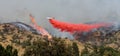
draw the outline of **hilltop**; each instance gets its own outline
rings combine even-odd
[[[4,47],[8,46],[9,45],[13,47],[15,50],[16,48],[18,52],[18,56],[29,56],[27,55],[36,56],[57,56],[55,55],[62,56],[60,55],[65,56],[77,56],[85,53],[86,54],[88,55],[89,54],[93,52],[94,52],[94,46],[96,46],[99,50],[99,47],[104,46],[100,44],[104,44],[105,47],[102,48],[106,48],[108,47],[113,48],[109,50],[113,50],[120,51],[120,31],[117,32],[113,35],[115,36],[107,36],[101,41],[89,41],[89,40],[84,42],[80,42],[76,40],[71,40],[67,38],[55,37],[54,36],[52,41],[50,41],[46,38],[44,37],[46,36],[41,36],[41,35],[36,33],[38,32],[33,28],[28,25],[22,23],[23,25],[27,25],[25,26],[31,29],[29,30],[26,28],[22,26],[18,26],[14,25],[17,23],[12,24],[14,23],[2,23],[4,24],[0,24],[0,44]],[[84,50],[89,50],[88,52],[84,52]],[[89,36],[92,37],[94,36]],[[83,48],[88,48],[86,49]],[[116,54],[118,53],[117,51]]]

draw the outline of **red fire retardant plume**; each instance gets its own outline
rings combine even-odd
[[[48,39],[51,40],[52,38],[52,37],[45,29],[38,25],[37,24],[33,16],[31,14],[29,15],[34,28],[41,34],[43,35],[41,36],[48,36]]]
[[[66,22],[62,22],[58,21],[51,17],[50,19],[49,17],[49,21],[53,26],[54,27],[61,30],[62,31],[64,31],[68,32],[73,33],[76,31],[83,32],[87,32],[92,30],[95,29],[102,27],[106,27],[110,25],[110,24],[105,23],[101,23],[89,24],[85,24],[79,23],[81,24],[75,24]]]

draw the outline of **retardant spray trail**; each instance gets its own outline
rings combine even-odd
[[[93,32],[93,30],[94,30],[98,31],[96,30],[104,28],[104,32],[106,29],[112,30],[114,27],[112,29],[108,29],[113,26],[113,23],[98,23],[84,24],[83,23],[77,24],[69,23],[65,22],[61,22],[56,20],[52,17],[50,17],[48,18],[50,23],[51,23],[53,27],[61,30],[61,31],[65,31],[71,33],[71,35],[73,35],[75,40],[76,38],[78,41],[79,38],[86,38],[86,39],[90,36],[87,36]],[[101,34],[101,36],[102,36],[102,35]],[[81,40],[82,40],[83,39],[81,39]]]
[[[48,39],[51,40],[52,38],[52,36],[43,28],[37,25],[37,24],[33,16],[31,14],[29,15],[34,28],[41,34],[43,35],[41,36],[48,36]]]
[[[58,21],[51,17],[50,19],[49,17],[49,21],[55,28],[60,29],[62,30],[60,31],[66,31],[72,33],[74,33],[76,31],[83,32],[87,32],[92,30],[95,29],[102,27],[106,27],[110,25],[111,24],[106,23],[102,23],[88,24],[81,24],[83,23],[79,24],[75,24],[71,23],[63,22]]]

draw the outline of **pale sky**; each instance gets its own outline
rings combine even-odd
[[[46,18],[46,17],[51,16],[55,17],[58,20],[67,22],[76,23],[88,22],[95,21],[120,21],[120,0],[0,0],[0,22],[7,22],[20,21],[28,24],[30,23],[29,16],[28,16],[30,12],[35,17],[38,24],[45,28],[47,28],[49,31],[54,30]],[[48,29],[49,27],[51,29]]]

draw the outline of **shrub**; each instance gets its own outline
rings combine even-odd
[[[64,40],[62,40],[58,38],[53,38],[54,41],[50,42],[46,40],[38,40],[38,41],[33,43],[33,45],[32,45],[26,49],[24,56],[37,56],[35,55],[40,56],[79,56],[79,54],[78,47],[76,43],[72,43],[72,45],[67,45]]]
[[[92,50],[94,51],[90,53],[88,50],[88,47],[86,45],[85,48],[82,52],[81,56],[119,56],[120,55],[120,51],[118,51],[110,47],[100,46],[94,46],[96,45],[92,46],[94,48]]]
[[[18,52],[15,48],[15,51],[12,46],[8,45],[5,49],[1,44],[0,46],[0,56],[18,56]]]

